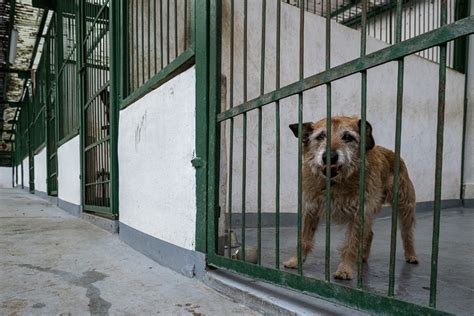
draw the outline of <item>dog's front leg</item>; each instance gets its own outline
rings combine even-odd
[[[348,225],[348,229],[346,233],[346,240],[344,245],[341,251],[341,262],[339,265],[337,270],[334,275],[335,279],[349,280],[353,278],[353,268],[356,261],[357,254],[358,240],[358,226],[357,222],[353,222]]]
[[[301,238],[302,252],[302,261],[305,262],[307,256],[312,249],[314,245],[314,237],[317,227],[319,223],[320,217],[316,212],[305,212],[303,220],[303,229]],[[291,268],[296,269],[298,266],[298,261],[297,250],[296,254],[288,260],[283,263],[286,268]]]

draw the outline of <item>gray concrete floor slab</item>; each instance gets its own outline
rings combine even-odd
[[[474,315],[474,209],[464,208],[442,209],[439,248],[437,308],[449,312],[460,315]],[[428,305],[429,298],[433,219],[432,212],[419,212],[417,216],[416,241],[418,255],[421,261],[418,265],[407,264],[404,260],[401,240],[398,232],[397,246],[395,294],[397,298],[422,305]],[[364,289],[382,294],[387,294],[389,276],[388,272],[390,243],[391,217],[378,218],[374,225],[374,237],[371,254],[367,264],[364,264]],[[315,239],[315,249],[308,257],[303,267],[303,275],[319,279],[324,279],[325,249],[325,225],[321,225],[318,229]],[[282,262],[290,257],[295,253],[296,237],[296,227],[282,227],[280,231],[280,269],[296,273],[295,270],[285,269]],[[275,267],[275,228],[262,228],[262,265],[269,267]],[[332,226],[331,241],[331,273],[335,272],[340,258],[338,249],[344,240],[345,228],[340,226]],[[246,229],[246,247],[257,245],[257,229]],[[332,279],[334,282],[351,287],[356,287],[356,280],[344,281]],[[241,229],[233,226],[240,242]]]
[[[187,278],[159,265],[121,242],[118,237],[102,230],[89,223],[69,215],[47,202],[20,190],[0,190],[0,315],[157,315],[254,315],[259,314],[223,296],[196,280]]]

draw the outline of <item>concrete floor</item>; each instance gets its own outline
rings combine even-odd
[[[464,209],[455,208],[442,210],[439,252],[437,308],[459,315],[473,315],[474,307],[474,209]],[[419,304],[428,305],[430,281],[430,266],[433,218],[431,212],[417,213],[416,243],[418,255],[421,261],[418,265],[407,264],[404,260],[401,240],[399,236],[397,244],[396,279],[395,289],[397,298]],[[374,226],[374,238],[371,254],[368,263],[364,265],[364,289],[382,294],[387,294],[390,240],[391,218],[386,218],[377,219]],[[315,248],[303,266],[304,275],[319,279],[324,279],[324,262],[325,226],[321,225],[317,230]],[[275,263],[275,228],[263,228],[262,233],[262,265],[274,268]],[[281,270],[285,269],[282,262],[294,254],[296,242],[296,227],[286,227],[280,229],[280,246]],[[331,240],[331,273],[336,271],[340,256],[338,249],[342,243],[345,231],[342,227],[333,226]],[[246,245],[256,247],[256,229],[246,229]],[[351,287],[355,287],[355,280],[347,281],[341,281],[332,279],[333,281]],[[240,241],[240,228],[233,227]],[[287,272],[297,272],[291,269]]]
[[[0,189],[0,315],[149,315],[153,314],[176,315],[217,315],[238,314],[255,315],[257,313],[215,292],[196,280],[187,278],[161,266],[119,241],[118,237],[102,230],[84,221],[71,216],[42,200],[23,191]]]

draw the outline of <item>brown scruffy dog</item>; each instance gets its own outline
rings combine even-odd
[[[356,261],[358,242],[358,212],[359,208],[360,120],[357,118],[340,116],[331,118],[331,153],[326,153],[326,118],[314,123],[304,123],[302,139],[304,148],[303,159],[303,209],[302,254],[303,263],[313,246],[314,234],[321,219],[325,213],[325,198],[326,164],[329,163],[331,168],[332,220],[337,224],[347,225],[346,241],[341,250],[341,262],[333,277],[339,279],[353,279],[353,267]],[[368,259],[373,236],[372,225],[376,215],[381,210],[383,203],[392,203],[394,167],[395,154],[391,150],[375,145],[371,126],[367,121],[366,128],[366,174],[365,209],[363,251],[362,258],[364,262]],[[415,211],[415,191],[404,162],[400,162],[400,179],[399,210],[398,217],[405,254],[406,262],[415,264],[419,262],[414,245]],[[299,262],[296,255],[283,263],[286,268],[296,268]],[[298,124],[289,125],[294,134],[298,138]]]

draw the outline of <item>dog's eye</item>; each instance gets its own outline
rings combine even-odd
[[[325,139],[326,138],[326,134],[323,132],[322,132],[316,136],[316,140],[319,141],[321,141]]]
[[[351,142],[355,140],[355,138],[351,135],[349,133],[345,133],[342,137],[342,141],[343,140],[346,142]]]

